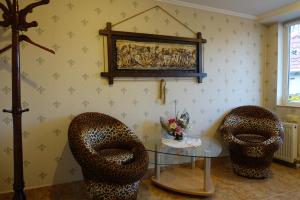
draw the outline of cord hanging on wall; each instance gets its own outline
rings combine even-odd
[[[163,78],[160,82],[160,99],[162,104],[165,104],[166,102],[166,82]]]
[[[148,12],[151,10],[155,9],[159,9],[161,10],[169,16],[174,20],[180,24],[184,27],[191,32],[196,35],[198,33],[192,29],[187,25],[182,22],[166,10],[160,6],[158,5],[155,6],[140,12],[134,15],[124,19],[120,21],[113,24],[112,23],[112,28],[127,21],[139,16]]]
[[[0,50],[0,54],[12,48],[12,110],[4,109],[3,112],[11,113],[13,117],[13,133],[14,167],[14,182],[13,186],[14,192],[13,200],[22,200],[26,199],[24,191],[23,159],[22,134],[22,113],[30,111],[27,109],[22,109],[21,104],[20,65],[20,49],[19,45],[21,41],[24,41],[40,48],[51,53],[56,54],[53,50],[33,42],[30,38],[25,35],[19,35],[20,31],[27,31],[29,28],[38,26],[37,22],[35,21],[28,23],[26,20],[27,15],[32,12],[34,8],[49,3],[49,0],[40,0],[37,2],[28,5],[23,9],[19,10],[18,0],[6,0],[6,6],[0,2],[0,8],[3,12],[3,21],[0,21],[0,26],[5,27],[11,27],[12,33],[12,44],[7,46]]]
[[[105,29],[99,31],[99,34],[107,37],[107,62],[105,60],[106,55],[103,55],[104,63],[108,64],[108,72],[101,72],[101,76],[108,78],[109,84],[113,84],[114,78],[117,77],[197,77],[198,83],[202,83],[202,79],[208,75],[204,73],[203,62],[203,45],[207,41],[202,38],[202,34],[193,30],[188,26],[175,17],[163,8],[157,5],[118,22],[113,24],[108,22]],[[153,9],[160,9],[174,20],[196,35],[196,38],[190,38],[173,36],[159,35],[143,33],[126,32],[118,31],[113,31],[112,28],[118,25],[141,15]]]

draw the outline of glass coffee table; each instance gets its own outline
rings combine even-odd
[[[222,146],[215,139],[202,138],[200,144],[196,139],[189,139],[184,141],[178,142],[171,139],[163,139],[148,141],[145,145],[146,149],[149,153],[150,159],[150,163],[154,164],[155,174],[151,179],[154,184],[162,188],[184,194],[199,196],[210,196],[214,194],[215,188],[211,179],[211,158],[214,158],[222,156]],[[196,165],[196,159],[203,160],[203,166]],[[192,140],[192,142],[187,141]],[[164,168],[164,170],[160,169]]]

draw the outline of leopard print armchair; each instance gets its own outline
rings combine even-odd
[[[266,178],[271,174],[270,167],[273,157],[274,152],[278,150],[283,141],[283,129],[282,124],[276,115],[270,111],[264,108],[256,106],[242,106],[232,110],[224,119],[222,124],[219,128],[225,142],[229,144],[229,149],[233,168],[235,173],[242,176],[250,178]]]
[[[68,136],[70,148],[75,158],[81,167],[85,181],[88,193],[91,199],[104,200],[133,200],[137,198],[137,193],[140,181],[148,168],[148,155],[143,145],[136,135],[125,125],[121,122],[107,115],[99,113],[89,112],[78,115],[78,116],[73,119],[69,127]]]

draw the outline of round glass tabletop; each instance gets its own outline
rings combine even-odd
[[[147,151],[162,154],[181,156],[187,157],[204,158],[213,158],[222,156],[222,146],[219,141],[215,140],[217,139],[202,137],[204,138],[197,138],[187,137],[182,140],[183,141],[178,141],[171,138],[163,138],[150,140],[150,139],[144,144]]]

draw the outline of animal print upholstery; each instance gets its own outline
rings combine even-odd
[[[234,172],[239,175],[251,178],[267,178],[270,174],[270,167],[273,157],[274,152],[278,150],[283,141],[283,133],[284,135],[282,124],[275,114],[268,110],[258,106],[242,106],[232,110],[229,114],[226,115],[220,128],[221,133],[225,142],[229,144],[229,148]]]
[[[90,199],[99,200],[130,200],[135,199],[137,198],[137,194],[140,181],[137,181],[133,183],[125,184],[108,183],[98,182],[90,180],[88,180],[87,182],[86,180],[86,185],[88,193]]]
[[[135,134],[125,125],[116,119],[104,114],[92,112],[88,112],[79,115],[73,119],[69,127],[68,134],[70,148],[77,162],[80,164],[86,184],[87,191],[91,199],[122,200],[135,200],[140,180],[144,175],[148,167],[149,158],[144,146]]]

